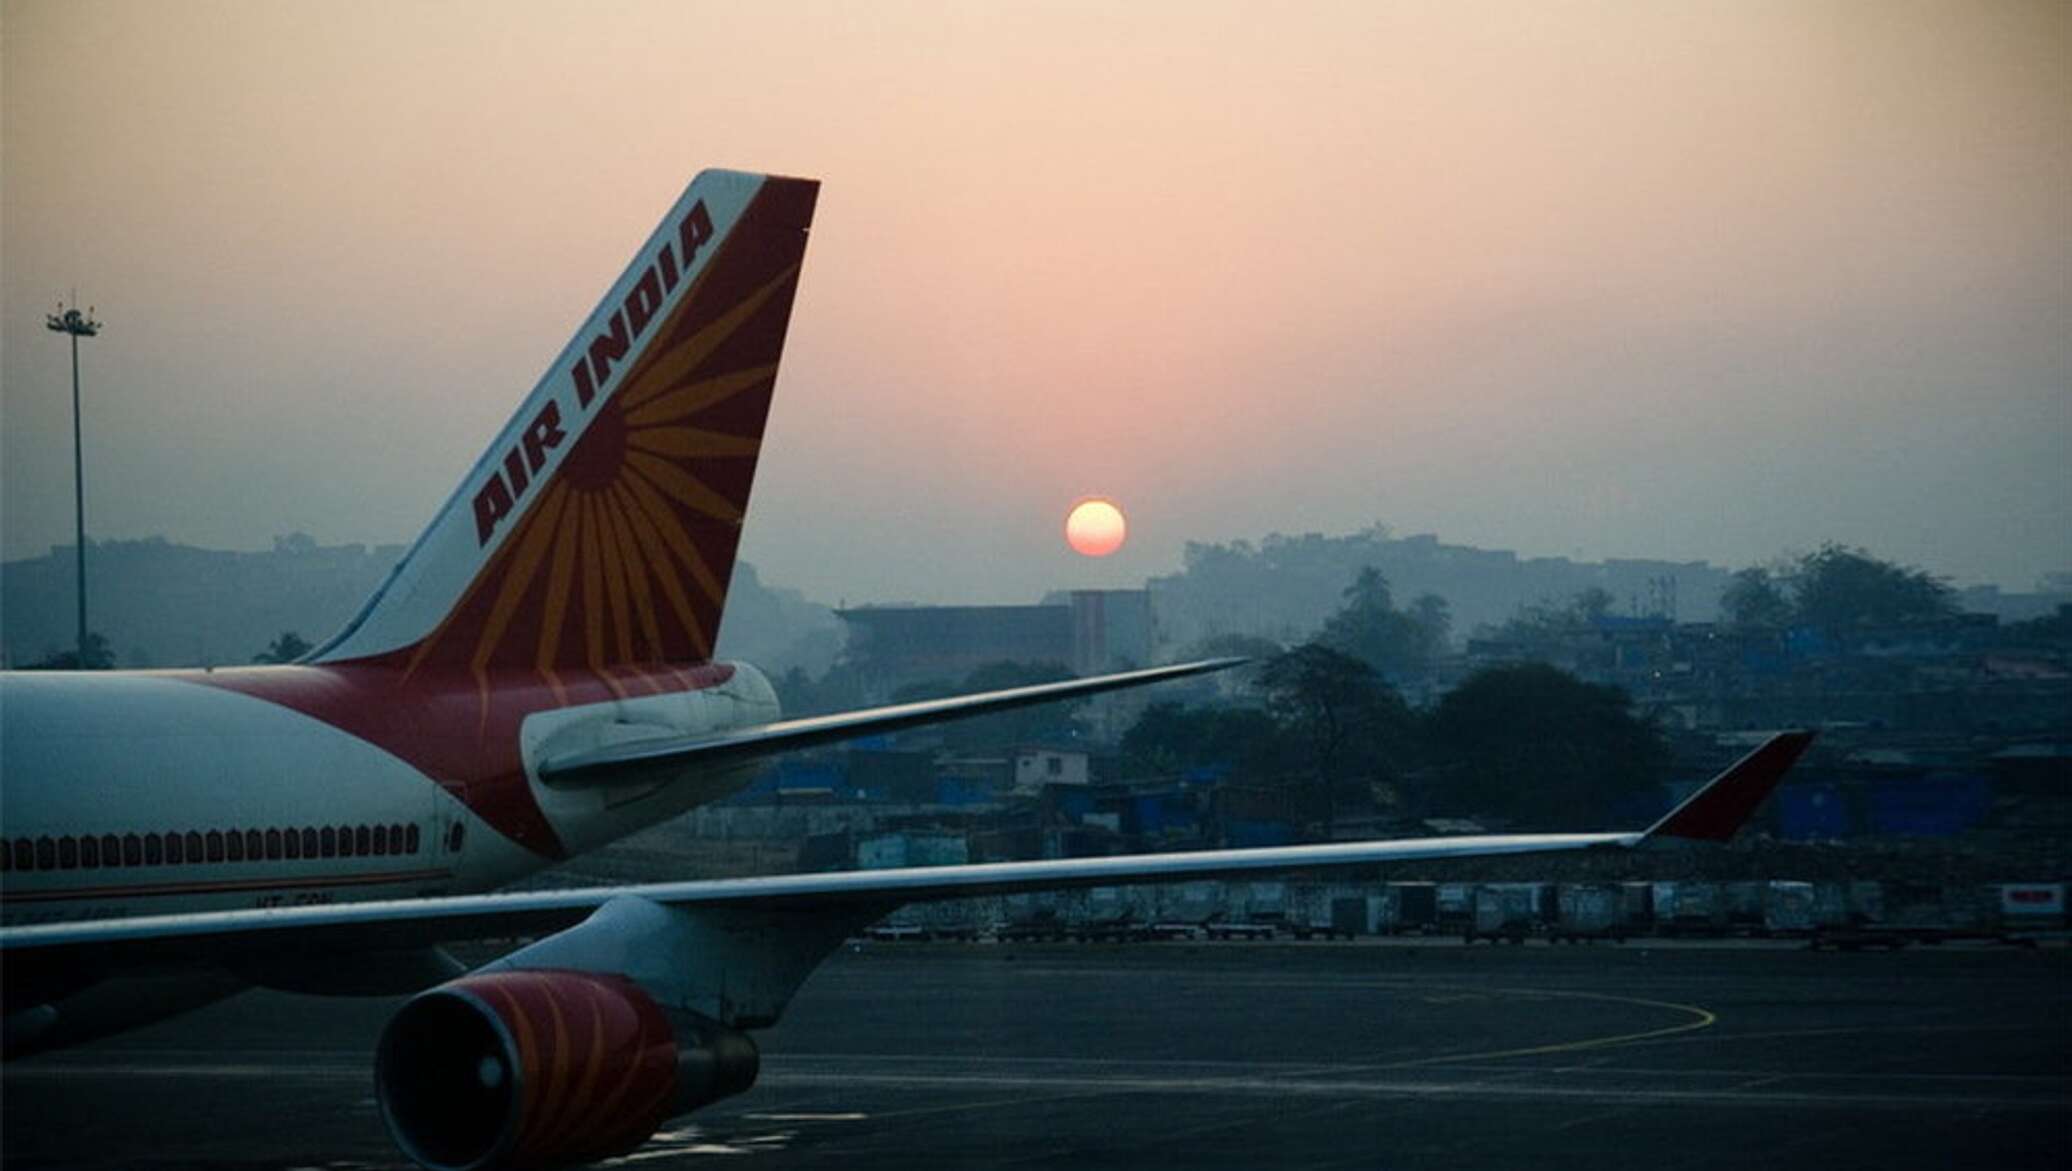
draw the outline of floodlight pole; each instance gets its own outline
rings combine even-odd
[[[83,460],[81,434],[80,389],[78,344],[80,337],[96,337],[102,325],[89,312],[83,316],[75,306],[64,310],[60,313],[47,315],[46,324],[49,330],[68,334],[70,339],[74,425],[75,487],[75,550],[78,593],[77,606],[78,621],[76,651],[78,670],[88,668],[87,649],[88,630],[86,602],[85,545],[83,510]]]

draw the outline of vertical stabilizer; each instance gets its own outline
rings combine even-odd
[[[712,655],[817,195],[817,181],[708,170],[698,175],[395,571],[357,617],[308,661],[386,660],[411,670],[571,669],[704,661]]]

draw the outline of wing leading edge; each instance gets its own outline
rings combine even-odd
[[[1087,696],[1226,669],[1248,661],[1234,656],[1030,686],[776,722],[708,736],[641,739],[544,760],[537,767],[542,782],[557,787],[616,785],[640,780],[647,771],[673,769],[686,764],[732,764],[758,757],[955,719]]]
[[[612,899],[632,897],[676,908],[808,913],[857,906],[892,908],[904,903],[1057,889],[1189,881],[1293,871],[1321,871],[1430,859],[1628,849],[1671,839],[1722,842],[1750,815],[1812,740],[1810,732],[1781,733],[1710,781],[1658,823],[1645,831],[1424,838],[1267,848],[813,874],[266,910],[250,910],[34,926],[0,930],[0,955],[108,961],[120,955],[123,967],[203,962],[243,949],[278,949],[289,941],[304,950],[407,948],[476,938],[542,934],[575,925]]]

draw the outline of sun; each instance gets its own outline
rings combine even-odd
[[[1118,505],[1109,500],[1097,497],[1084,500],[1075,505],[1066,520],[1065,531],[1067,542],[1076,552],[1089,557],[1101,557],[1114,553],[1126,540],[1127,527],[1125,517]]]

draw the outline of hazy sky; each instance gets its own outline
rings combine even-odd
[[[0,266],[4,279],[0,534],[11,559],[72,539],[67,353],[41,316],[73,284],[109,324],[85,349],[89,532],[249,549],[296,529],[327,543],[413,539],[695,170],[714,164],[819,177],[823,190],[743,550],[766,577],[824,600],[1027,601],[1051,587],[1130,584],[1177,565],[1182,541],[1388,526],[1527,553],[1703,559],[1738,566],[1835,538],[1960,579],[2025,588],[2072,557],[2072,4],[1649,0],[1626,3],[1046,4],[6,3],[0,10]],[[1131,543],[1100,563],[1066,550],[1061,520],[1074,499],[1098,492],[1129,511]]]

